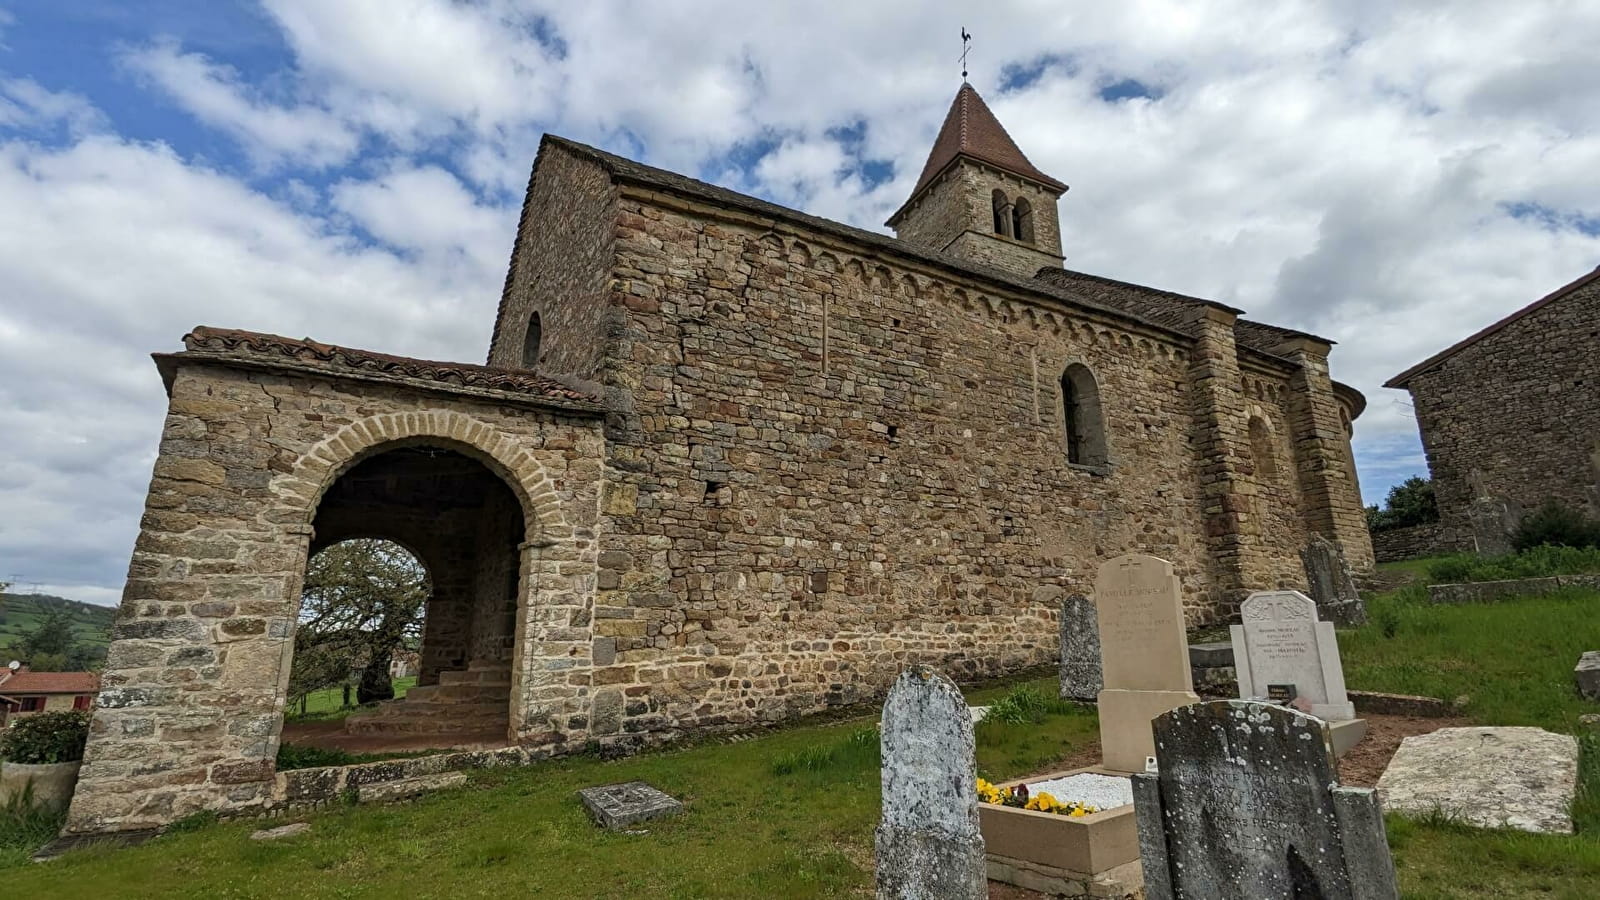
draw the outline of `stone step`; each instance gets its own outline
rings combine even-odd
[[[456,684],[444,684],[412,687],[402,699],[406,702],[508,702],[510,695],[510,682],[499,683],[489,682],[469,682]]]
[[[508,666],[488,668],[470,668],[466,670],[447,670],[439,673],[439,684],[495,683],[503,683],[509,686],[510,680],[510,670]]]
[[[507,724],[507,718],[503,713],[498,717],[474,717],[467,719],[432,717],[409,719],[357,719],[353,717],[345,721],[345,732],[352,734],[391,734],[395,735],[416,734],[466,733],[501,731]]]
[[[509,698],[488,702],[441,702],[419,701],[411,703],[399,702],[383,705],[371,710],[353,714],[350,718],[404,718],[427,717],[461,718],[482,715],[504,715],[508,713]]]

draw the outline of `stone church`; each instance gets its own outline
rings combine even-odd
[[[1099,560],[1134,550],[1173,561],[1195,624],[1227,619],[1250,589],[1305,586],[1297,552],[1314,532],[1336,540],[1358,570],[1372,558],[1348,440],[1364,398],[1330,378],[1327,339],[1248,320],[1225,304],[1064,269],[1058,203],[1068,186],[1033,166],[970,85],[959,90],[913,191],[888,222],[896,238],[835,223],[547,135],[536,158],[485,365],[431,362],[246,331],[195,328],[180,352],[155,355],[170,403],[68,833],[143,829],[201,810],[245,812],[292,803],[315,775],[275,772],[302,580],[309,555],[349,537],[386,537],[413,551],[431,575],[419,688],[350,727],[434,727],[456,715],[497,732],[526,755],[611,745],[623,750],[701,730],[746,727],[880,697],[901,667],[920,661],[967,680],[1052,662],[1062,596],[1088,588]]]

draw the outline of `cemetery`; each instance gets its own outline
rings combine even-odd
[[[455,754],[467,768],[441,772],[434,756],[358,767],[400,776],[394,783],[363,777],[364,794],[335,790],[321,807],[230,821],[198,816],[135,848],[74,850],[42,866],[27,857],[52,835],[8,819],[0,833],[0,875],[22,895],[91,896],[112,884],[159,896],[326,896],[329,884],[361,885],[359,894],[474,892],[554,896],[1035,897],[1588,897],[1600,876],[1600,704],[1588,690],[1600,646],[1599,595],[1583,586],[1489,603],[1429,604],[1427,578],[1363,598],[1357,625],[1347,599],[1332,607],[1295,591],[1258,592],[1245,600],[1230,633],[1185,631],[1179,583],[1163,560],[1133,555],[1107,559],[1087,589],[1059,599],[1063,656],[1057,670],[990,686],[957,684],[932,667],[908,666],[881,705],[855,707],[823,720],[614,759],[590,753],[509,767],[470,763],[493,754]]]

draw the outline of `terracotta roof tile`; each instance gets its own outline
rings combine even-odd
[[[44,694],[93,694],[99,691],[99,675],[89,672],[40,672],[22,671],[0,681],[0,695],[10,696]]]
[[[970,84],[964,83],[958,92],[943,123],[917,183],[907,202],[919,195],[937,176],[959,156],[966,156],[1061,191],[1068,189],[1065,184],[1045,174],[1030,162],[976,91]]]
[[[575,406],[598,406],[599,401],[593,396],[532,372],[462,363],[432,361],[397,356],[321,343],[308,338],[296,339],[265,333],[200,326],[184,337],[185,350],[297,362],[327,369],[346,369],[379,375],[437,382],[448,385],[520,393]]]

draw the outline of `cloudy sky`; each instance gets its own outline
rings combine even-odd
[[[1372,404],[1357,426],[1357,453],[1368,500],[1425,468],[1405,395],[1378,387],[1390,375],[1600,264],[1600,4],[1592,2],[1061,2],[542,2],[538,0],[275,0],[197,3],[181,0],[0,0],[0,544],[0,578],[90,602],[115,603],[134,538],[165,405],[150,351],[178,349],[181,334],[200,323],[268,331],[430,358],[483,359],[520,199],[540,133],[549,131],[849,223],[875,229],[908,193],[958,82],[959,26],[975,33],[970,78],[1036,165],[1073,186],[1060,208],[1068,267],[1222,300],[1265,320],[1336,338],[1335,376],[1364,390]]]

